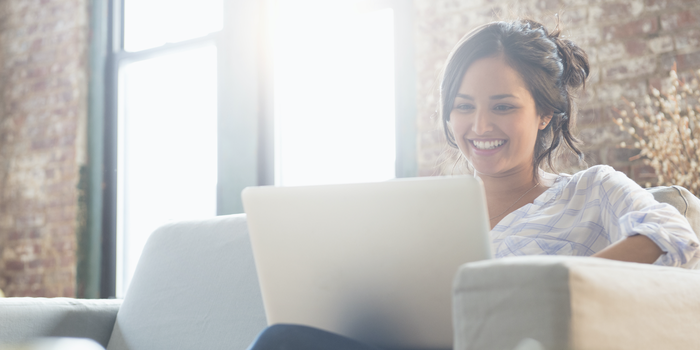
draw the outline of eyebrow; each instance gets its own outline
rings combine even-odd
[[[517,98],[517,97],[511,94],[499,94],[501,95],[496,95],[490,96],[489,100],[497,100],[507,98]],[[472,96],[464,94],[457,94],[457,97],[459,97],[470,100],[474,100],[474,98]]]

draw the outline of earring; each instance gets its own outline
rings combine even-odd
[[[546,125],[546,122],[543,122],[540,124],[545,125]]]

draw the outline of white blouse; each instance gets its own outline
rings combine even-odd
[[[657,202],[652,195],[622,173],[615,171],[611,166],[598,165],[572,175],[560,174],[552,186],[530,203],[508,214],[489,232],[495,257],[527,255],[560,255],[589,256],[626,237],[639,234],[647,236],[665,252],[654,264],[694,268],[700,259],[700,244],[688,221],[670,204]]]

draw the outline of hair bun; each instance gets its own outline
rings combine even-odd
[[[575,89],[585,85],[585,81],[589,75],[590,71],[587,54],[571,40],[560,38],[560,31],[557,24],[557,29],[553,32],[549,34],[549,38],[557,45],[558,52],[561,57],[563,65],[562,83],[571,88]]]

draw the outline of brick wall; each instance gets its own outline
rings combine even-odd
[[[611,120],[612,106],[621,105],[623,97],[633,101],[641,101],[650,84],[659,87],[676,61],[680,75],[685,76],[700,68],[700,1],[694,0],[526,0],[518,2],[495,0],[416,0],[416,31],[418,86],[419,173],[423,176],[451,172],[454,156],[446,152],[436,113],[438,76],[448,53],[461,36],[478,25],[517,14],[539,20],[549,27],[553,27],[555,11],[559,13],[566,36],[573,40],[588,53],[592,69],[586,92],[579,101],[578,135],[585,144],[583,148],[588,165],[609,164],[641,183],[655,180],[654,171],[639,161],[631,162],[627,159],[637,151],[618,148],[619,143],[627,137]],[[557,170],[571,172],[580,168],[570,159],[564,159]]]
[[[0,0],[0,287],[7,296],[75,296],[76,234],[78,223],[78,183],[80,166],[85,163],[85,138],[87,91],[87,0]]]

